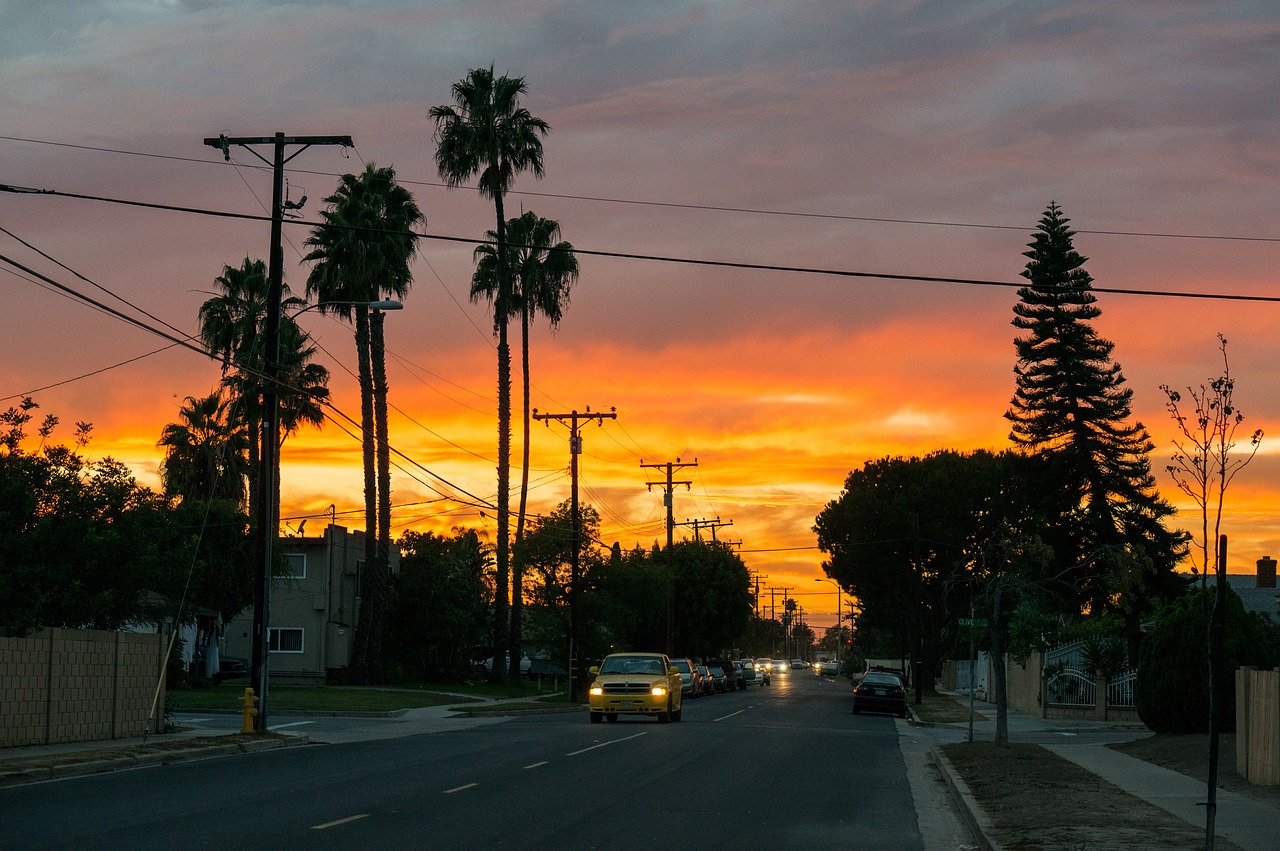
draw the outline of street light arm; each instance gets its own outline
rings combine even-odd
[[[340,300],[336,301],[325,301],[311,304],[292,314],[290,318],[295,318],[303,313],[313,310],[331,306],[344,306],[365,307],[369,309],[385,311],[399,310],[403,309],[403,305],[400,301],[394,300],[360,301],[349,301]]]

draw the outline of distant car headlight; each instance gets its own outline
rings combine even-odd
[[[589,690],[589,694],[593,696],[603,696],[604,692],[603,687],[599,685],[592,685]]]
[[[655,697],[662,697],[667,695],[668,691],[667,687],[664,685],[654,685],[651,689],[651,695]]]

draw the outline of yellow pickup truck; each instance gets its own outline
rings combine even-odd
[[[635,714],[655,716],[663,723],[680,720],[682,711],[682,685],[679,671],[671,665],[667,655],[656,653],[616,653],[606,657],[599,666],[593,666],[589,672],[594,678],[588,692],[590,721],[595,724],[605,719],[615,722],[620,714]]]

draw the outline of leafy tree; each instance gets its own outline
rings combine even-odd
[[[1119,364],[1112,362],[1113,344],[1099,336],[1091,323],[1100,315],[1083,256],[1075,251],[1067,217],[1051,202],[1024,256],[1029,259],[1022,274],[1030,284],[1020,289],[1013,325],[1025,334],[1016,339],[1016,391],[1006,417],[1011,423],[1010,438],[1019,451],[1051,460],[1052,485],[1070,496],[1070,508],[1058,521],[1054,549],[1061,566],[1072,565],[1081,609],[1098,613],[1110,608],[1123,614],[1131,647],[1136,651],[1141,621],[1152,600],[1169,598],[1181,589],[1173,568],[1184,555],[1184,534],[1167,529],[1164,522],[1175,510],[1156,493],[1148,455],[1153,446],[1142,423],[1130,423],[1132,390],[1127,388]]]
[[[814,528],[820,548],[828,557],[823,570],[860,602],[859,631],[870,630],[895,638],[903,654],[925,666],[914,679],[918,684],[931,682],[934,667],[956,636],[949,626],[957,616],[968,616],[979,585],[983,554],[999,539],[1043,513],[1036,489],[1029,486],[1037,474],[1037,462],[1008,453],[975,452],[967,454],[945,449],[921,458],[873,460],[849,474],[840,497],[827,505],[817,517]]]
[[[590,643],[599,653],[611,650],[640,650],[663,647],[666,631],[666,600],[671,583],[670,574],[661,560],[655,560],[640,547],[627,552],[615,551],[607,562],[589,576],[590,593],[583,602],[593,616],[588,620],[598,628],[593,631],[584,631],[591,639]]]
[[[1207,636],[1216,594],[1215,588],[1199,589],[1193,588],[1172,602],[1157,616],[1154,627],[1144,638],[1139,657],[1135,694],[1139,716],[1145,725],[1157,733],[1206,733],[1210,724],[1210,674]],[[1267,644],[1265,626],[1256,615],[1246,612],[1237,594],[1230,587],[1226,588],[1224,670],[1234,670],[1247,664],[1267,669],[1276,663],[1276,654]],[[1234,689],[1221,690],[1224,701],[1221,717],[1226,732],[1235,728]]]
[[[716,542],[684,541],[675,544],[670,555],[671,559],[674,606],[674,638],[676,645],[691,655],[701,657],[715,656],[732,646],[734,640],[747,629],[752,613],[752,600],[749,571],[739,556],[727,545]],[[665,561],[667,556],[665,552],[659,557]]]
[[[527,212],[507,222],[507,256],[505,266],[511,270],[511,295],[509,307],[520,315],[523,377],[523,451],[520,497],[515,536],[517,548],[524,534],[527,505],[530,447],[530,400],[529,327],[531,319],[540,314],[546,317],[553,329],[558,326],[570,297],[570,290],[578,275],[578,264],[570,243],[559,240],[560,228],[557,222]],[[487,236],[491,241],[476,248],[474,253],[476,266],[472,281],[471,298],[486,297],[493,305],[500,289],[497,247],[500,243],[497,231],[488,231]],[[512,589],[509,640],[508,646],[511,662],[510,677],[518,676],[519,649],[521,645],[523,570],[519,558],[512,561]]]
[[[569,601],[573,547],[572,503],[566,499],[545,516],[533,519],[529,533],[517,545],[515,557],[526,568],[530,580],[528,592],[531,603],[539,612],[535,617],[542,621],[538,626],[538,635],[553,647],[568,647],[570,626]],[[580,523],[579,546],[580,583],[587,584],[586,577],[604,558],[597,544],[600,521],[599,513],[591,505],[579,505]],[[579,653],[580,661],[586,658],[585,653]]]
[[[483,576],[492,559],[474,530],[457,530],[450,536],[408,531],[399,540],[401,555],[399,575],[395,576],[387,620],[388,668],[395,674],[413,681],[456,681],[469,676],[474,650],[484,644],[488,625],[488,600]]]
[[[1196,388],[1187,387],[1187,392],[1194,407],[1190,415],[1182,410],[1182,393],[1164,384],[1160,389],[1167,395],[1166,408],[1178,426],[1183,437],[1174,439],[1175,452],[1171,464],[1166,469],[1180,489],[1194,500],[1200,510],[1202,526],[1199,547],[1201,554],[1201,586],[1206,587],[1213,553],[1216,572],[1224,572],[1224,567],[1216,564],[1217,548],[1214,544],[1219,538],[1226,489],[1237,473],[1252,460],[1260,447],[1263,431],[1257,428],[1250,437],[1250,452],[1232,460],[1231,455],[1236,445],[1236,433],[1244,418],[1234,402],[1234,380],[1230,375],[1226,338],[1219,333],[1218,338],[1223,364],[1223,374]],[[1211,538],[1208,531],[1211,512],[1214,519],[1214,533]]]
[[[508,333],[513,287],[507,260],[507,239],[504,199],[518,173],[528,170],[540,178],[543,172],[543,152],[541,138],[549,129],[547,124],[519,104],[526,89],[523,77],[494,77],[493,67],[474,69],[450,88],[454,104],[432,107],[429,114],[435,125],[437,170],[450,187],[461,186],[477,176],[479,192],[494,201],[496,217],[498,290],[494,302],[494,322],[498,345],[498,397],[497,590],[494,602],[493,644],[496,659],[508,632],[508,594],[510,550],[509,520],[510,458],[510,357]],[[502,680],[504,674],[495,663],[492,673],[494,681]]]
[[[325,199],[326,208],[321,214],[323,221],[304,242],[311,250],[303,260],[314,263],[307,279],[307,292],[318,300],[320,311],[354,319],[361,401],[362,443],[366,513],[366,573],[352,666],[358,672],[377,673],[381,666],[381,641],[389,591],[390,535],[390,459],[383,313],[368,306],[386,297],[403,298],[413,281],[410,262],[416,251],[414,227],[426,221],[410,193],[397,183],[394,169],[369,163],[360,175],[344,174],[335,192]]]

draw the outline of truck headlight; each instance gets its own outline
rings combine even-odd
[[[664,685],[656,685],[651,688],[651,695],[655,697],[662,697],[667,695],[668,691],[667,687]]]

